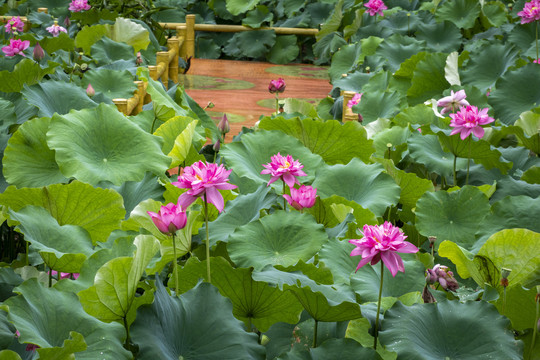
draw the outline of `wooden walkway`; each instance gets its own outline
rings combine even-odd
[[[258,62],[224,60],[192,59],[191,66],[187,74],[179,76],[187,92],[200,106],[205,107],[210,101],[216,106],[206,110],[217,123],[225,112],[231,124],[231,132],[227,137],[227,142],[241,130],[242,126],[252,127],[261,115],[269,115],[275,111],[275,100],[274,95],[268,92],[268,85],[271,80],[281,77],[286,81],[286,89],[284,93],[280,94],[280,98],[292,98],[303,99],[314,103],[326,97],[332,88],[327,76],[327,68],[302,64],[280,65]]]

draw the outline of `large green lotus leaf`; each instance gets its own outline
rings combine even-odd
[[[501,152],[494,147],[487,141],[482,139],[474,140],[472,135],[471,135],[463,141],[458,133],[449,137],[450,130],[443,130],[441,131],[437,131],[438,138],[444,149],[461,158],[468,158],[470,156],[475,162],[483,165],[487,169],[497,168],[505,175],[512,167],[512,163],[506,160],[501,156]]]
[[[338,240],[334,238],[328,241],[322,248],[319,253],[319,261],[323,263],[332,273],[334,279],[334,283],[339,284],[341,283],[349,285],[351,276],[354,272],[358,263],[357,258],[351,257],[350,252],[356,247],[345,240]]]
[[[436,236],[439,244],[441,240],[450,240],[463,247],[469,250],[476,251],[479,249],[479,245],[476,241],[475,235],[482,227],[482,221],[489,214],[490,210],[489,200],[485,194],[477,188],[470,186],[466,186],[461,189],[453,192],[439,191],[433,193],[429,192],[425,193],[417,202],[416,207],[416,226],[421,235],[428,236]]]
[[[518,331],[523,331],[527,329],[531,329],[534,325],[534,320],[536,316],[536,305],[535,300],[537,293],[536,288],[526,289],[520,286],[516,286],[506,289],[506,304],[503,311],[503,296],[499,296],[499,297],[495,304],[500,313],[509,318],[512,323],[512,328]],[[530,359],[538,359],[533,357]]]
[[[144,200],[151,199],[158,201],[163,201],[164,188],[160,183],[160,179],[148,172],[140,182],[135,182],[131,181],[125,182],[120,186],[115,186],[109,183],[104,184],[100,184],[100,187],[113,189],[122,196],[127,219],[133,209]]]
[[[87,231],[80,226],[72,225],[59,225],[55,218],[51,216],[47,210],[41,207],[29,205],[17,212],[11,211],[9,213],[11,219],[19,222],[17,229],[25,235],[25,240],[31,243],[33,248],[39,252],[47,265],[51,268],[60,272],[73,273],[79,273],[81,266],[85,259],[93,253],[92,241]]]
[[[515,123],[516,129],[516,134],[523,145],[524,146],[538,155],[540,155],[540,115],[532,112],[528,111],[521,114],[519,119]]]
[[[492,1],[483,4],[480,19],[484,27],[488,28],[491,26],[495,27],[499,27],[507,22],[507,11],[506,6],[502,3],[494,1]]]
[[[260,1],[261,0],[250,0],[246,1],[244,0],[226,0],[226,9],[233,15],[239,15],[255,8]]]
[[[271,162],[271,157],[280,152],[282,156],[290,155],[304,165],[303,170],[308,176],[299,177],[298,180],[303,183],[308,183],[314,180],[316,170],[324,164],[322,158],[318,155],[311,152],[308,148],[304,147],[300,141],[293,137],[285,134],[279,131],[268,131],[263,130],[252,133],[244,134],[241,142],[235,142],[224,145],[220,152],[225,159],[228,166],[239,176],[248,178],[259,184],[267,184],[271,176],[259,173],[264,169],[262,165]],[[282,188],[281,181],[277,181],[272,184],[275,188]]]
[[[97,93],[101,93],[110,99],[121,98],[128,99],[132,97],[135,90],[137,90],[137,86],[133,81],[133,76],[128,70],[120,71],[105,69],[98,69],[88,72],[84,77],[82,83],[85,89],[90,83],[96,92]]]
[[[49,147],[56,151],[56,158],[63,174],[94,184],[104,181],[109,181],[115,185],[119,185],[126,181],[141,181],[147,171],[162,175],[168,168],[171,160],[161,152],[161,144],[156,137],[145,132],[131,122],[113,106],[102,104],[97,108],[71,112],[62,116],[54,115],[47,136]]]
[[[367,318],[363,317],[363,318],[351,320],[348,324],[347,327],[345,338],[355,339],[357,342],[366,347],[373,346],[374,338],[369,332],[372,327],[372,325]],[[394,360],[397,358],[397,354],[385,349],[381,344],[379,340],[377,343],[378,344],[377,353],[385,360]]]
[[[343,9],[343,1],[341,0],[336,3],[334,10],[330,15],[330,16],[322,25],[319,32],[316,36],[317,41],[319,41],[324,37],[328,35],[336,32],[340,27],[343,16],[342,7]]]
[[[248,194],[242,194],[233,200],[228,202],[224,212],[214,221],[209,224],[209,237],[210,245],[213,246],[219,241],[227,242],[230,235],[238,228],[258,219],[260,215],[261,210],[270,208],[275,202],[277,197],[274,193],[269,191],[272,188],[261,185],[255,192]]]
[[[393,72],[399,69],[401,63],[412,56],[424,50],[425,46],[425,42],[416,39],[412,37],[404,36],[399,34],[395,34],[384,40],[377,49],[376,54],[385,59],[388,65],[388,69]]]
[[[158,279],[156,286],[155,298],[153,304],[139,308],[137,319],[133,324],[131,330],[133,341],[139,345],[138,359],[158,359],[162,360],[175,359],[220,359],[263,359],[265,351],[263,346],[259,345],[256,334],[246,332],[242,323],[233,316],[233,308],[229,300],[221,296],[216,288],[207,283],[200,283],[193,289],[177,298],[169,295]],[[208,316],[211,308],[212,315]]]
[[[481,258],[474,262],[475,255],[467,250],[461,247],[454,242],[446,240],[439,245],[438,254],[442,257],[450,259],[456,266],[457,271],[460,277],[465,279],[472,277],[479,286],[483,286],[486,282],[491,286],[495,287],[499,286],[500,276],[500,272],[495,280],[491,274],[496,274],[498,270],[497,270],[489,259]]]
[[[43,68],[36,62],[30,59],[26,58],[16,64],[14,69],[12,71],[4,70],[0,71],[0,91],[9,93],[10,92],[19,92],[23,89],[25,85],[28,86],[38,83],[46,75],[54,73],[56,68],[59,64],[51,61],[48,62],[48,68]]]
[[[421,60],[425,58],[428,52],[424,51],[419,53],[412,56],[401,64],[399,69],[394,73],[394,76],[412,79],[413,74],[415,69],[417,65]]]
[[[316,178],[312,186],[318,189],[318,195],[322,198],[328,197],[335,194],[356,202],[376,215],[381,216],[388,206],[395,205],[399,198],[400,189],[390,176],[384,173],[381,165],[377,164],[366,165],[358,159],[353,159],[346,165],[341,165],[325,166],[318,170]]]
[[[251,322],[259,332],[266,332],[274,323],[281,322],[295,324],[299,321],[302,306],[291,292],[283,291],[264,282],[252,280],[252,269],[234,268],[223,257],[211,258],[212,280],[212,285],[216,286],[221,294],[232,301],[234,316],[245,323],[247,328]],[[190,258],[183,268],[179,269],[178,274],[184,292],[189,287],[195,286],[201,277],[207,281],[206,262],[202,262],[195,258]]]
[[[509,287],[518,286],[530,287],[536,285],[540,285],[540,233],[531,231],[527,229],[506,229],[493,234],[486,242],[478,252],[478,256],[483,256],[489,258],[498,269],[506,268],[513,270],[508,277]]]
[[[0,110],[3,115],[1,120],[0,118],[0,132],[4,133],[8,132],[11,126],[17,124],[17,116],[14,103],[13,102],[3,98],[0,98]]]
[[[462,42],[462,35],[460,29],[452,23],[448,21],[445,21],[441,23],[433,23],[421,24],[418,30],[415,34],[417,40],[425,41],[427,48],[431,49],[431,51],[448,53],[459,50]]]
[[[189,109],[180,105],[172,99],[166,91],[161,83],[150,78],[144,68],[139,67],[137,74],[140,79],[148,82],[146,91],[151,97],[155,115],[159,120],[166,121],[175,116],[187,116],[197,118],[197,116]]]
[[[358,122],[348,122],[341,124],[337,121],[333,120],[324,122],[313,120],[308,118],[304,119],[296,118],[290,119],[286,119],[282,117],[272,119],[265,116],[261,121],[259,125],[259,129],[272,130],[279,130],[298,139],[309,149],[314,153],[320,155],[327,164],[331,165],[338,164],[346,164],[352,159],[356,157],[367,163],[370,157],[373,152],[372,141],[367,138],[367,134],[364,128]]]
[[[497,81],[495,90],[489,96],[488,101],[495,111],[495,117],[505,124],[512,125],[519,118],[521,113],[535,108],[540,106],[540,82],[531,82],[531,78],[535,78],[540,77],[540,67],[535,64],[528,64],[515,70],[508,71],[501,77]]]
[[[433,135],[423,135],[414,131],[408,140],[409,154],[415,161],[426,166],[427,170],[430,172],[434,172],[446,178],[451,178],[453,173],[453,169],[454,155],[443,150],[437,136]],[[461,170],[466,169],[467,163],[467,159],[462,158],[458,158],[456,162],[456,170]]]
[[[376,91],[369,91],[364,94],[359,104],[353,106],[353,112],[361,114],[363,118],[363,124],[366,124],[375,121],[379,118],[392,118],[399,111],[403,97],[401,93],[394,91],[385,91],[380,90]]]
[[[440,302],[428,304],[416,304],[412,306],[406,306],[399,302],[386,312],[381,326],[383,330],[379,334],[381,342],[389,350],[397,352],[399,359],[408,360],[449,359],[487,359],[491,358],[508,359],[522,359],[522,343],[515,340],[513,334],[509,329],[509,321],[497,312],[494,306],[483,301],[471,301],[463,303],[445,300]],[[412,333],[409,329],[416,329]]]
[[[61,347],[66,339],[70,338],[70,332],[76,331],[83,336],[87,346],[85,351],[77,353],[77,359],[84,359],[93,360],[102,358],[119,359],[132,359],[132,354],[123,348],[122,343],[125,337],[125,332],[122,325],[116,323],[106,324],[87,314],[83,309],[75,294],[58,290],[54,288],[47,288],[35,279],[29,279],[14,290],[21,295],[9,298],[5,303],[9,308],[8,318],[20,332],[20,342],[36,344],[42,348]]]
[[[280,36],[277,36],[275,42],[273,46],[270,50],[266,57],[269,62],[276,64],[287,64],[293,62],[299,54],[300,50],[297,37],[294,35],[284,35]]]
[[[118,60],[125,60],[132,61],[135,65],[134,51],[133,47],[127,44],[114,41],[107,37],[103,37],[98,41],[92,45],[91,49],[91,53],[92,59],[96,60],[99,65],[106,65]]]
[[[10,350],[1,350],[0,353],[0,358],[3,360],[22,360],[22,359],[19,354],[14,351]]]
[[[200,148],[201,141],[206,139],[196,132],[198,120],[187,117],[176,117],[169,120],[159,127],[154,134],[163,137],[165,140],[162,149],[163,152],[168,154],[173,160],[169,166],[172,168],[181,165],[188,157],[188,155],[193,146]],[[172,146],[170,146],[171,141],[172,139]],[[166,149],[170,149],[167,153]],[[189,121],[187,124],[185,120]]]
[[[446,89],[450,86],[444,75],[446,71],[444,71],[446,64],[447,54],[441,53],[428,53],[417,64],[414,70],[411,83],[411,87],[407,90],[407,95],[411,104],[411,106],[440,95]]]
[[[123,42],[133,47],[134,53],[136,53],[147,48],[150,43],[149,31],[144,27],[129,19],[121,18],[117,18],[115,24],[112,26],[108,25],[108,31],[107,36],[113,40],[119,42]]]
[[[0,204],[16,212],[28,205],[34,205],[43,207],[57,220],[59,225],[77,225],[85,229],[90,234],[94,246],[98,242],[105,242],[112,231],[119,228],[120,221],[124,218],[125,214],[121,196],[113,190],[97,188],[78,181],[74,181],[68,184],[56,184],[47,186],[43,188],[25,188],[17,189],[13,186],[7,188],[0,196]]]
[[[394,278],[386,267],[384,267],[383,286],[382,296],[398,298],[403,295],[413,292],[419,292],[425,284],[425,267],[421,262],[417,260],[415,255],[405,254],[398,254],[403,260],[405,272],[398,272]],[[352,276],[350,280],[351,286],[360,297],[361,303],[372,302],[377,302],[380,288],[381,264],[372,265],[366,265],[361,268],[355,273],[356,267],[361,259],[361,257],[351,257],[354,261],[354,265],[351,269]],[[354,249],[354,245],[346,250],[350,250]]]
[[[530,184],[540,184],[540,166],[533,166],[524,172],[522,176],[521,175],[521,180],[522,180]]]
[[[62,359],[67,358],[65,359],[73,358],[75,353],[83,351],[87,349],[87,346],[84,340],[84,337],[79,333],[71,330],[69,339],[64,340],[62,348],[58,346],[49,348],[38,348],[37,353],[39,354],[39,358],[45,360]]]
[[[294,265],[300,260],[306,261],[316,254],[328,239],[322,225],[316,223],[314,218],[310,215],[293,212],[277,211],[258,220],[238,228],[229,238],[227,247],[231,260],[240,267],[253,267],[257,270],[270,264],[288,266]]]
[[[517,196],[507,196],[500,200],[492,204],[491,212],[484,220],[485,225],[479,234],[482,239],[486,239],[493,234],[501,230],[505,229],[522,228],[531,230],[540,233],[540,223],[537,219],[537,216],[540,212],[540,202],[536,199],[523,195]]]
[[[99,105],[88,97],[84,89],[72,83],[68,83],[61,81],[46,81],[30,86],[25,86],[22,93],[28,103],[38,108],[38,112],[39,116],[47,117],[51,117],[56,113],[61,115],[66,114],[72,110],[78,110],[97,107]]]
[[[272,30],[260,30],[256,31],[247,31],[238,33],[234,35],[227,45],[237,47],[239,51],[239,55],[251,58],[259,58],[265,55],[268,50],[275,44],[276,38],[276,33]]]
[[[267,6],[263,5],[259,5],[254,9],[248,12],[245,17],[242,21],[242,25],[247,26],[253,28],[257,28],[261,27],[262,23],[266,22],[270,23],[273,19],[274,16],[272,12],[270,12]]]
[[[518,54],[517,48],[499,43],[491,43],[483,43],[480,47],[470,54],[470,58],[465,68],[461,71],[462,79],[464,84],[470,84],[475,86],[483,92],[494,86],[496,82],[506,71],[509,67],[513,65]],[[487,62],[491,63],[489,67],[484,66]]]
[[[159,241],[150,235],[140,235],[135,238],[134,244],[137,248],[134,257],[119,257],[111,260],[104,264],[97,272],[94,279],[94,285],[89,288],[78,293],[79,298],[84,309],[87,313],[104,322],[110,322],[125,319],[128,324],[134,321],[137,307],[152,300],[145,295],[136,297],[137,285],[147,266],[150,261],[159,249]]]
[[[408,127],[393,126],[393,127],[376,132],[372,137],[374,142],[373,143],[376,150],[374,157],[378,160],[383,159],[388,159],[397,164],[402,160],[402,154],[407,148],[407,140],[411,133]]]
[[[391,176],[401,189],[399,202],[405,206],[411,208],[415,208],[417,202],[424,193],[429,192],[433,192],[434,188],[433,184],[430,180],[418,177],[415,173],[408,173],[395,167],[390,161],[385,161],[383,164],[387,173]]]
[[[57,37],[45,37],[41,40],[39,42],[40,45],[46,53],[51,54],[59,50],[64,50],[68,52],[74,51],[75,47],[74,39],[70,38],[68,34],[61,31]]]
[[[91,55],[91,46],[103,37],[107,35],[109,30],[108,29],[109,25],[105,25],[99,24],[100,25],[87,26],[83,27],[77,34],[75,38],[75,45],[83,50],[86,55]]]
[[[351,360],[364,359],[369,360],[371,359],[376,360],[381,358],[373,348],[364,347],[354,340],[345,338],[337,339],[334,338],[326,340],[316,348],[300,350],[293,350],[280,356],[278,360],[311,360],[332,359]]]
[[[422,125],[434,123],[436,121],[436,117],[434,113],[431,108],[423,104],[419,104],[411,107],[404,108],[400,113],[396,115],[392,121],[397,125],[402,127],[406,127],[410,124],[417,124]]]
[[[3,167],[3,173],[8,183],[20,187],[35,187],[44,186],[57,183],[64,183],[69,180],[62,175],[55,160],[55,152],[48,147],[46,141],[46,135],[50,122],[50,118],[37,118],[24,122],[11,137],[4,152],[4,157],[2,161]]]
[[[477,18],[479,17],[481,8],[479,2],[475,0],[455,0],[450,2],[446,2],[436,10],[435,15],[436,19],[440,22],[445,20],[454,23],[458,28],[467,29],[472,28]]]
[[[360,307],[356,302],[354,294],[349,287],[341,284],[328,285],[322,284],[316,280],[320,277],[320,272],[315,266],[310,265],[313,269],[309,275],[300,272],[301,266],[290,267],[282,270],[269,266],[259,272],[254,272],[252,275],[254,280],[267,282],[271,284],[275,284],[280,289],[292,291],[304,308],[312,317],[318,321],[330,322],[350,320],[361,317]]]
[[[347,44],[341,47],[332,57],[331,65],[329,71],[329,75],[332,82],[341,78],[342,78],[342,74],[346,74],[356,66],[356,62],[361,50],[357,43],[354,44]]]

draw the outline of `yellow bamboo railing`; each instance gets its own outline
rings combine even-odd
[[[359,117],[357,116],[359,115],[352,112],[352,109],[347,106],[348,102],[353,98],[356,93],[353,91],[341,91],[341,95],[343,96],[342,119],[344,122],[347,121],[358,121]]]

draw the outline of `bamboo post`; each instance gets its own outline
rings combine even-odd
[[[187,59],[186,54],[187,54],[186,47],[186,40],[185,42],[187,29],[185,24],[181,24],[183,25],[179,25],[176,27],[177,37],[181,42],[179,52],[179,56],[183,58],[183,59]]]
[[[38,8],[37,11],[39,13],[43,13],[48,14],[48,8],[45,8],[41,7],[43,8]]]
[[[196,16],[193,14],[189,14],[187,15],[186,16],[186,36],[184,42],[185,42],[186,52],[186,59],[190,57],[194,57],[195,55],[195,20]]]
[[[169,39],[168,39],[167,43],[169,51],[169,60],[168,73],[169,77],[173,82],[178,83],[178,73],[179,51],[179,42],[178,38],[174,37]]]
[[[137,89],[136,93],[138,96],[138,101],[137,105],[134,110],[133,115],[135,115],[143,111],[143,107],[146,93],[146,87],[147,83],[143,81],[134,81],[137,85],[138,89]]]
[[[129,115],[128,108],[128,99],[118,98],[114,99],[113,98],[113,102],[117,107],[117,109],[125,115]]]
[[[358,114],[353,113],[351,109],[347,106],[347,103],[354,97],[355,93],[356,92],[350,91],[341,91],[341,95],[343,96],[343,101],[342,120],[343,122],[348,121],[358,121]]]
[[[157,52],[156,55],[156,59],[157,77],[160,78],[166,90],[168,87],[168,79],[169,57],[169,53],[164,51],[161,52]]]

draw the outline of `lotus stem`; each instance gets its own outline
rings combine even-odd
[[[27,240],[26,242],[26,264],[28,267],[29,263],[29,244]]]
[[[130,347],[131,340],[130,339],[129,327],[127,323],[127,317],[123,317],[123,321],[124,327],[126,331],[126,340],[124,344],[124,348],[129,349]]]
[[[374,350],[376,350],[377,346],[378,333],[379,327],[379,319],[381,303],[383,284],[384,265],[383,261],[380,261],[381,265],[381,276],[379,293],[378,300],[377,310],[375,323],[374,342]]]
[[[154,115],[154,118],[151,126],[151,130],[150,133],[153,134],[154,130],[155,123],[157,119],[157,116]]]
[[[178,280],[177,267],[177,260],[176,241],[176,234],[174,233],[172,234],[173,252],[174,256],[173,263],[173,274],[175,281],[175,295],[178,296],[179,290]]]
[[[279,113],[279,96],[277,92],[276,92],[275,96],[276,108],[276,115],[280,114]]]
[[[457,180],[456,169],[457,159],[457,155],[454,155],[453,168],[453,186],[457,186]]]
[[[285,198],[286,197],[283,197],[284,205],[284,211],[286,211],[287,207],[287,205],[286,207],[287,202]],[[286,185],[284,181],[283,182],[283,195],[285,195],[286,191]]]
[[[539,56],[538,45],[538,20],[536,23],[536,60],[538,61]]]
[[[468,147],[469,153],[468,151],[468,156],[467,169],[466,180],[465,185],[468,185],[469,174],[470,162],[471,154],[471,150],[472,134],[469,138]]]
[[[48,287],[51,288],[52,286],[52,272],[53,270],[50,266],[49,268],[49,272]]]
[[[206,193],[204,195],[204,207],[205,215],[206,235],[206,250],[207,270],[207,274],[208,282],[211,283],[211,278],[210,257],[210,250],[209,239],[208,218],[208,205]]]
[[[538,325],[540,317],[540,286],[537,286],[537,294],[535,298],[536,308],[536,312],[535,321],[533,327],[533,333],[531,343],[531,348],[530,355],[532,355],[535,346],[535,342],[537,334],[538,329]]]
[[[502,311],[502,315],[506,314],[505,313],[506,305],[506,286],[504,286],[503,289],[503,296]]]
[[[317,340],[318,326],[318,322],[315,318],[314,329],[313,341],[312,348],[316,348],[317,346]]]

